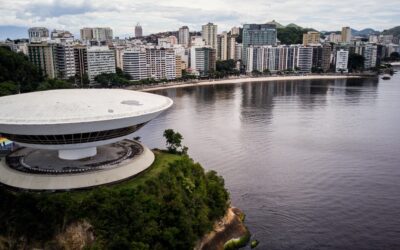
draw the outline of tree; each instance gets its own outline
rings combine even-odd
[[[56,89],[68,89],[73,87],[71,83],[60,79],[48,79],[41,83],[40,83],[37,90],[41,90],[41,91],[45,90]]]
[[[260,76],[262,73],[259,71],[255,69],[255,70],[252,71],[252,75],[255,76]]]
[[[100,74],[95,77],[95,81],[105,88],[114,87],[119,87],[130,84],[129,80],[125,78],[125,76],[121,73],[120,74],[114,73],[104,73]]]
[[[10,81],[8,81],[0,83],[0,96],[2,96],[16,94],[18,93],[18,87],[15,83]]]
[[[271,73],[269,69],[264,69],[263,72],[264,75],[271,75]]]
[[[168,151],[172,153],[180,153],[183,151],[186,151],[187,153],[187,149],[183,148],[181,142],[182,144],[183,137],[180,133],[176,132],[172,129],[168,129],[166,130],[165,130],[163,135],[166,139],[166,143]],[[179,152],[178,149],[180,149],[181,147],[181,151]]]
[[[17,86],[18,90],[17,92],[28,92],[36,90],[40,82],[44,80],[40,73],[41,69],[32,64],[24,54],[20,53],[16,53],[5,47],[0,47],[0,83],[5,82],[13,82]]]
[[[364,63],[365,59],[363,56],[355,53],[351,53],[349,56],[348,67],[352,72],[357,71],[363,71],[364,67]]]
[[[282,44],[287,44],[285,45],[294,44],[302,44],[303,34],[308,32],[309,31],[316,31],[313,29],[304,29],[300,27],[285,27],[283,28],[278,28],[277,31],[277,37],[281,43]]]
[[[390,60],[392,61],[396,61],[400,60],[400,54],[397,52],[392,52],[390,55]]]

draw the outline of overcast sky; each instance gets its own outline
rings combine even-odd
[[[25,26],[44,26],[50,28],[66,29],[77,34],[80,28],[86,26],[110,26],[114,31],[114,35],[131,34],[136,23],[140,21],[145,34],[153,33],[161,31],[176,30],[183,25],[187,25],[192,30],[200,30],[202,24],[213,22],[218,25],[219,32],[247,23],[263,23],[274,19],[282,24],[295,23],[304,27],[312,27],[318,30],[338,30],[343,26],[350,26],[358,30],[368,27],[381,30],[400,25],[400,0],[349,0],[345,1],[329,0],[189,0],[84,0],[0,0],[0,25]]]

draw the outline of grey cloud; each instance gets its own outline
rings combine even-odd
[[[16,17],[23,19],[35,17],[41,20],[48,18],[58,17],[66,15],[79,15],[92,12],[103,11],[116,11],[117,8],[110,7],[106,7],[102,6],[101,8],[95,6],[90,2],[84,2],[80,4],[66,4],[59,1],[54,1],[50,3],[35,3],[27,6],[24,10],[17,12]]]

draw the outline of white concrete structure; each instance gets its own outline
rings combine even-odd
[[[336,59],[336,72],[348,72],[348,60],[349,52],[342,49],[338,51],[337,50]]]
[[[115,73],[116,71],[116,64],[115,55],[114,51],[110,50],[107,46],[102,46],[104,47],[91,47],[87,49],[88,76],[92,84],[94,82],[94,78],[98,75],[104,73]]]
[[[133,91],[110,89],[72,89],[68,90],[54,90],[0,97],[0,134],[24,147],[51,150],[58,150],[60,158],[71,160],[79,159],[96,155],[96,147],[113,143],[132,137],[133,133],[172,105],[172,100],[163,96]]]
[[[23,189],[33,191],[44,191],[63,190],[82,189],[107,184],[123,181],[134,176],[148,168],[153,163],[155,158],[153,152],[142,145],[143,149],[143,152],[132,159],[120,162],[109,169],[105,168],[97,171],[89,171],[80,173],[60,174],[52,174],[44,173],[40,174],[36,173],[35,174],[19,171],[8,166],[4,161],[0,161],[0,183],[12,188]]]

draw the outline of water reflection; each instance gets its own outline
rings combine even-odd
[[[185,138],[184,142],[189,148],[190,155],[208,169],[214,169],[224,176],[234,204],[245,210],[247,225],[261,242],[260,249],[400,249],[400,218],[397,213],[400,209],[400,135],[398,127],[400,123],[400,77],[396,75],[389,81],[379,82],[377,78],[357,79],[286,81],[215,85],[163,90],[155,92],[173,98],[175,103],[173,108],[144,127],[139,133],[145,143],[151,147],[165,147],[161,135],[164,129],[172,128],[182,133]]]

